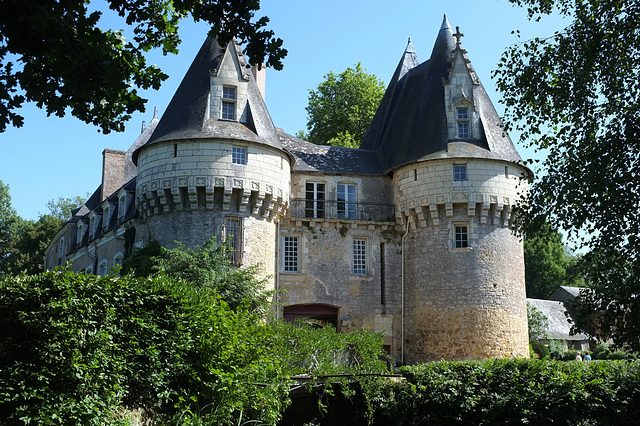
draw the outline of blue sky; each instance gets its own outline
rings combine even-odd
[[[521,30],[523,40],[537,36],[549,36],[563,24],[557,17],[546,18],[540,23],[528,23],[525,10],[513,6],[506,0],[459,0],[455,2],[417,1],[263,0],[260,14],[271,18],[269,26],[282,39],[288,52],[283,71],[266,70],[266,103],[275,125],[292,134],[306,128],[306,108],[309,89],[315,89],[329,71],[338,73],[358,62],[370,73],[374,74],[387,83],[393,73],[410,37],[421,62],[428,59],[445,12],[452,27],[458,26],[464,35],[462,42],[475,69],[499,112],[503,110],[490,75],[505,48],[518,41],[511,31]],[[146,112],[135,114],[128,124],[125,132],[106,135],[97,132],[97,128],[69,116],[64,118],[50,117],[33,105],[28,105],[20,111],[25,117],[25,126],[19,129],[11,128],[0,134],[0,180],[9,185],[13,206],[22,218],[37,219],[39,213],[47,213],[46,204],[48,200],[92,193],[101,182],[102,151],[106,148],[127,150],[140,133],[142,122],[151,120],[154,106],[162,114],[206,36],[208,26],[185,21],[181,26],[182,42],[179,55],[152,54],[149,62],[157,64],[169,77],[159,91],[148,91],[143,94],[149,99]],[[112,28],[124,28],[118,21],[105,16],[105,24]],[[528,158],[535,154],[519,147],[521,155]]]

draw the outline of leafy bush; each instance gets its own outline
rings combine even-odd
[[[213,238],[203,244],[192,248],[186,246],[180,242],[176,242],[176,248],[168,249],[160,246],[157,242],[153,242],[142,248],[133,250],[131,255],[123,261],[123,273],[131,272],[138,277],[147,277],[157,273],[161,273],[169,277],[187,282],[194,286],[214,289],[229,305],[234,310],[245,304],[251,310],[264,312],[268,306],[271,294],[265,291],[266,281],[258,278],[258,266],[238,267],[231,264],[228,255],[228,247],[219,244]]]
[[[0,417],[8,423],[63,424],[126,424],[118,413],[125,409],[141,409],[161,423],[192,418],[204,419],[211,424],[232,424],[236,418],[255,419],[271,424],[275,423],[285,404],[288,388],[281,365],[272,353],[274,336],[257,316],[241,311],[235,312],[210,289],[194,288],[159,275],[149,279],[136,279],[129,277],[98,277],[59,270],[35,276],[9,277],[0,282]]]
[[[377,396],[371,399],[374,424],[394,424],[413,425],[436,424],[557,424],[574,425],[579,424],[634,425],[640,417],[640,405],[636,403],[640,398],[640,363],[619,361],[571,363],[541,360],[488,360],[461,362],[439,362],[400,368],[407,382],[389,383],[381,388]]]
[[[540,359],[548,358],[550,355],[549,347],[548,349],[543,343],[538,340],[534,340],[530,342],[533,351],[537,354]]]

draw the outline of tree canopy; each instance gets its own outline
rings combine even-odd
[[[495,73],[498,87],[504,96],[507,129],[519,131],[524,143],[549,153],[542,165],[543,171],[532,184],[529,201],[521,206],[521,226],[525,231],[538,228],[545,222],[566,231],[571,239],[590,251],[586,256],[588,277],[595,291],[594,296],[583,300],[591,312],[600,312],[603,330],[619,344],[626,343],[640,349],[640,195],[640,78],[640,3],[634,0],[509,0],[520,6],[527,7],[529,19],[539,20],[552,13],[561,14],[569,22],[566,28],[548,37],[523,41],[507,49]]]
[[[585,283],[579,271],[580,258],[569,253],[562,240],[562,235],[546,224],[533,234],[528,234],[524,241],[525,275],[526,293],[529,298],[547,299],[560,286],[584,287]]]
[[[358,62],[353,68],[349,68],[337,75],[331,72],[324,76],[324,81],[319,84],[317,90],[310,90],[308,105],[306,109],[308,114],[307,133],[299,132],[300,136],[316,144],[357,148],[365,134],[381,101],[385,90],[384,83],[374,75],[368,74]]]
[[[228,1],[179,0],[164,2],[149,0],[124,1],[120,0],[106,0],[107,6],[118,14],[133,31],[132,40],[125,40],[122,30],[102,28],[100,20],[102,12],[90,10],[91,2],[78,0],[59,2],[48,0],[5,0],[0,3],[0,133],[10,124],[20,128],[24,120],[18,111],[25,101],[33,102],[49,114],[63,117],[67,112],[83,121],[98,126],[102,132],[121,131],[133,112],[144,111],[146,100],[139,96],[138,89],[157,89],[168,76],[155,66],[147,64],[145,55],[152,49],[161,49],[164,54],[177,53],[180,42],[178,26],[183,18],[190,16],[196,21],[206,21],[212,25],[210,35],[217,37],[221,44],[229,43],[234,37],[243,44],[250,63],[267,65],[280,70],[286,50],[282,48],[282,40],[274,37],[274,32],[265,28],[269,20],[266,16],[256,20],[253,15],[260,7],[260,0]]]

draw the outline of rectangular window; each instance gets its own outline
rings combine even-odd
[[[237,164],[246,165],[247,163],[247,150],[245,147],[233,146],[232,149],[232,163]]]
[[[221,118],[227,120],[235,120],[236,96],[236,87],[223,87],[222,106],[222,111]]]
[[[287,272],[291,273],[295,272],[299,272],[299,238],[296,236],[284,236],[283,247],[283,272]]]
[[[243,241],[243,236],[242,217],[229,216],[225,218],[225,243],[227,247],[230,262],[234,265],[242,265]]]
[[[466,164],[454,164],[453,167],[453,177],[454,181],[466,181],[467,179],[467,173]]]
[[[305,217],[312,218],[325,218],[325,183],[310,182],[306,182],[305,203]]]
[[[468,120],[469,118],[469,109],[465,107],[458,107],[457,110],[457,119],[460,120]]]
[[[455,242],[454,248],[468,248],[468,225],[458,224],[454,225],[455,229],[455,239],[454,244]]]
[[[353,274],[360,275],[366,275],[367,271],[366,252],[366,240],[354,238],[353,243]]]
[[[465,107],[457,107],[457,120],[458,138],[470,138],[469,115],[469,108]]]
[[[337,184],[337,210],[338,218],[343,219],[356,219],[356,185],[350,184]]]

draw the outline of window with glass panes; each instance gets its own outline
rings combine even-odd
[[[247,163],[247,152],[246,147],[233,146],[232,149],[232,163],[237,164],[246,165]]]
[[[467,179],[467,169],[466,164],[454,164],[453,167],[453,180],[456,181],[466,181]]]
[[[325,218],[325,184],[316,182],[307,182],[305,189],[305,217],[314,218]]]
[[[235,120],[236,94],[236,87],[223,87],[222,105],[221,118],[228,120]]]
[[[469,107],[457,107],[457,120],[458,138],[470,138],[469,117]]]
[[[456,224],[454,232],[455,234],[455,239],[454,243],[456,248],[468,248],[468,226],[465,224]]]
[[[243,236],[242,217],[229,216],[225,218],[225,242],[228,247],[228,253],[230,262],[235,265],[242,265],[243,241]]]
[[[356,219],[356,185],[350,184],[337,184],[337,210],[338,218],[343,219]]]
[[[299,259],[298,255],[299,237],[297,236],[284,236],[283,247],[283,272],[299,272]]]
[[[353,274],[361,275],[365,275],[367,272],[366,249],[366,239],[355,238],[353,241]]]

